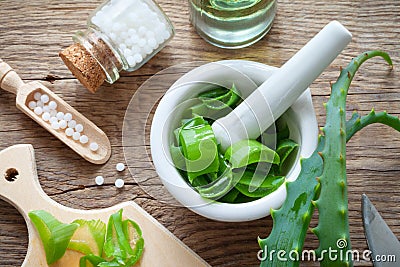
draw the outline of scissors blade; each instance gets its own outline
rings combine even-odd
[[[362,204],[363,222],[368,245],[372,253],[372,259],[374,262],[374,267],[398,267],[400,263],[400,242],[385,222],[367,196],[364,193],[362,196]]]

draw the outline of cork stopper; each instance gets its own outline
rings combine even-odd
[[[90,92],[95,93],[105,80],[106,79],[106,75],[103,69],[96,59],[79,43],[76,43],[61,51],[59,55],[69,69],[72,73]]]

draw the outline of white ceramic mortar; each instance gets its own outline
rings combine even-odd
[[[270,195],[252,202],[237,204],[222,203],[202,198],[195,190],[188,185],[172,163],[171,156],[169,149],[173,139],[173,130],[179,127],[182,116],[182,111],[186,109],[191,102],[181,105],[187,100],[195,97],[204,90],[209,89],[201,84],[186,84],[190,81],[207,81],[213,83],[224,77],[223,85],[229,87],[234,81],[239,91],[241,83],[243,87],[249,81],[243,81],[242,77],[238,76],[238,70],[249,77],[257,85],[249,90],[253,90],[271,76],[276,68],[255,62],[239,60],[232,60],[206,64],[188,73],[178,80],[169,90],[160,102],[153,119],[150,139],[151,143],[151,151],[155,168],[167,190],[184,206],[201,215],[214,220],[233,222],[254,220],[269,215],[271,208],[278,209],[286,197],[286,188],[284,184]],[[310,90],[308,88],[284,115],[289,125],[291,136],[300,146],[296,161],[286,178],[289,182],[296,179],[300,171],[300,164],[298,159],[308,157],[312,154],[317,145],[318,133],[318,127],[312,102]]]
[[[308,87],[338,55],[352,39],[351,33],[337,21],[333,21],[327,25],[298,52],[279,69],[274,68],[252,62],[238,60],[207,64],[191,71],[178,80],[170,89],[161,101],[154,116],[151,133],[151,150],[155,167],[164,185],[175,198],[182,204],[197,213],[212,219],[224,221],[245,221],[259,218],[269,214],[271,208],[279,208],[286,197],[286,189],[284,185],[274,192],[267,196],[258,200],[242,204],[234,204],[220,203],[204,199],[185,182],[173,165],[169,149],[172,143],[174,130],[178,128],[184,112],[190,105],[189,99],[195,98],[199,93],[209,89],[203,82],[215,83],[230,88],[234,83],[245,100],[227,115],[216,120],[212,126],[217,141],[221,146],[222,151],[238,141],[248,139],[256,139],[266,130],[285,112],[292,138],[300,144],[300,157],[309,157],[316,147],[317,143],[317,127],[310,94]],[[298,158],[286,177],[289,182],[296,179],[301,169]]]

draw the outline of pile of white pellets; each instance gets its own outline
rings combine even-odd
[[[121,188],[123,188],[125,184],[124,180],[120,178],[119,178],[115,180],[115,186],[120,189]],[[100,186],[104,184],[105,180],[103,176],[97,176],[95,179],[95,183]],[[123,172],[125,169],[125,164],[123,163],[118,163],[116,166],[116,170],[119,172]]]
[[[52,129],[59,131],[64,131],[66,135],[76,141],[82,143],[80,144],[85,145],[89,143],[89,138],[84,133],[84,126],[76,122],[73,117],[72,113],[65,113],[57,110],[58,106],[56,102],[50,99],[49,95],[40,93],[41,92],[34,92],[34,99],[28,103],[28,107],[38,116],[42,117],[42,120],[50,124]],[[99,145],[95,142],[91,142],[89,145],[90,150],[94,152],[98,151]]]
[[[150,1],[140,0],[112,0],[95,13],[91,20],[92,23],[98,26],[100,30],[108,36],[118,47],[121,53],[125,58],[131,69],[140,63],[166,42],[172,35],[172,29],[161,11],[155,4]]]

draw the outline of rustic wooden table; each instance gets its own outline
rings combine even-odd
[[[187,1],[158,1],[176,27],[176,35],[170,44],[139,70],[133,73],[124,73],[119,81],[113,85],[105,85],[94,95],[85,90],[66,68],[58,56],[59,50],[71,44],[71,36],[76,31],[85,28],[87,16],[102,1],[97,0],[33,1],[0,1],[0,57],[14,67],[25,81],[37,80],[42,82],[93,121],[109,135],[114,154],[106,165],[98,166],[88,163],[15,108],[15,97],[3,90],[0,94],[0,150],[22,142],[32,144],[35,149],[40,182],[45,192],[53,199],[66,206],[83,209],[103,208],[128,200],[134,200],[197,253],[213,266],[257,266],[258,236],[267,237],[273,223],[270,217],[247,223],[224,223],[211,221],[195,214],[187,209],[165,205],[144,193],[127,170],[119,175],[115,170],[115,163],[124,161],[121,135],[125,111],[131,98],[142,83],[157,72],[176,64],[199,60],[248,59],[279,67],[288,59],[328,22],[333,19],[341,21],[354,35],[353,41],[325,72],[311,86],[314,103],[319,124],[324,125],[325,113],[322,105],[329,97],[329,81],[334,81],[339,73],[339,67],[347,64],[352,57],[364,51],[378,49],[389,52],[393,59],[395,67],[391,72],[381,59],[373,59],[366,63],[354,80],[348,99],[348,116],[355,109],[365,114],[373,107],[378,111],[386,110],[395,115],[400,114],[400,82],[398,68],[400,64],[400,2],[396,0],[363,0],[345,1],[279,0],[278,12],[273,28],[265,38],[253,46],[238,50],[225,50],[209,45],[199,37],[189,23]],[[353,138],[348,145],[348,171],[351,236],[354,249],[362,250],[367,248],[363,232],[360,208],[361,193],[367,193],[395,233],[400,237],[400,182],[400,134],[386,127],[371,126]],[[17,210],[4,201],[0,201],[0,266],[20,266],[23,261],[27,247],[27,230],[23,219]],[[137,171],[152,177],[156,175],[149,164],[143,163],[136,166]],[[117,190],[113,184],[116,177],[123,177],[127,183],[123,190]],[[107,183],[100,188],[94,185],[94,178],[98,175],[103,175]],[[310,233],[305,248],[315,248],[318,242]],[[355,266],[373,266],[367,262],[356,262]],[[303,263],[304,266],[317,266],[317,263]]]

